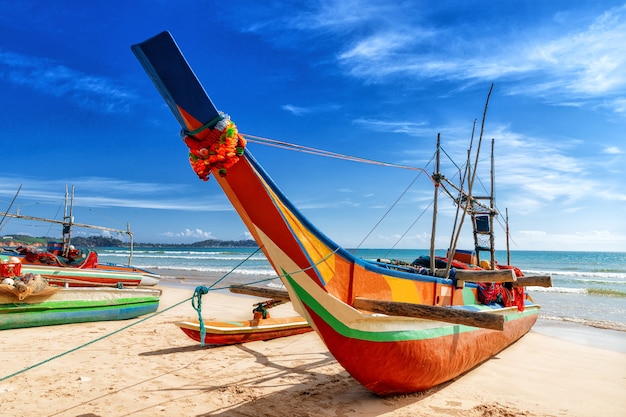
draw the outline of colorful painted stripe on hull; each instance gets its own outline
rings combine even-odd
[[[246,328],[241,330],[241,332],[224,332],[220,331],[214,332],[215,329],[207,328],[204,340],[204,343],[208,345],[227,345],[245,343],[255,341],[261,341],[301,334],[313,331],[306,321],[299,324],[293,323],[287,327],[281,328],[277,326],[273,329]],[[177,323],[180,329],[193,340],[200,342],[201,337],[198,323]]]
[[[431,322],[435,327],[420,329],[395,330],[387,332],[376,331],[368,332],[342,322],[292,279],[288,279],[289,283],[298,295],[305,308],[307,319],[316,330],[334,357],[353,377],[371,391],[379,395],[384,395],[415,392],[427,389],[456,377],[491,357],[524,335],[536,321],[538,309],[529,309],[522,313],[510,313],[503,332],[458,325],[451,325]],[[375,317],[369,317],[369,321],[376,321]]]
[[[68,309],[61,309],[34,311],[15,312],[8,314],[0,314],[0,330],[75,323],[107,321],[124,320],[134,318],[155,312],[158,308],[159,300],[146,301],[125,306],[108,306],[88,307],[81,309],[72,308]]]

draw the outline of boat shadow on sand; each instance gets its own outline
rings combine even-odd
[[[224,356],[248,363],[246,367],[250,372],[231,372],[226,381],[218,375],[211,379],[193,377],[185,386],[171,388],[167,391],[192,391],[187,395],[175,398],[176,403],[184,398],[194,398],[200,402],[205,395],[214,396],[219,393],[221,402],[206,402],[206,411],[197,415],[202,417],[215,416],[241,416],[260,415],[291,415],[295,416],[324,415],[330,409],[339,414],[355,412],[355,403],[361,410],[371,410],[371,415],[382,414],[414,406],[443,390],[468,373],[467,372],[454,379],[422,392],[381,397],[370,392],[355,380],[337,363],[329,352],[313,351],[309,354],[275,354],[267,350],[266,342],[256,342],[252,344],[239,344],[226,347],[215,345],[202,346],[198,345],[161,349],[140,354],[140,356],[157,356],[206,350],[216,354],[215,348],[230,349]],[[512,412],[507,407],[492,403],[490,411],[500,415],[493,407],[503,407],[503,412]],[[466,411],[480,414],[482,405]],[[459,405],[450,405],[450,410],[463,411],[458,409]],[[497,355],[487,361],[500,359]],[[207,375],[204,370],[198,375]]]
[[[238,349],[255,357],[257,363],[273,370],[261,374],[242,374],[241,379],[218,387],[210,387],[205,392],[214,394],[216,392],[234,399],[230,404],[224,404],[198,415],[198,417],[222,417],[261,415],[283,415],[300,416],[323,415],[349,415],[353,414],[374,416],[402,411],[409,412],[407,408],[414,410],[416,416],[430,416],[434,411],[432,407],[424,405],[423,411],[417,412],[421,403],[448,387],[474,368],[456,378],[424,391],[407,394],[379,396],[366,389],[354,379],[326,352],[326,358],[293,367],[282,365],[259,352],[238,344]],[[497,416],[524,415],[533,416],[499,403],[477,405],[469,409],[464,409],[461,402],[448,404],[449,408],[440,411],[447,413],[479,416],[490,415]],[[265,386],[283,386],[284,388],[265,395],[261,388]],[[284,362],[285,358],[277,358],[280,362]],[[495,355],[491,360],[499,359]],[[287,384],[285,380],[294,381]]]
[[[149,394],[150,400],[134,404],[134,408],[128,415],[177,408],[186,402],[193,401],[200,405],[193,415],[204,417],[213,416],[285,415],[296,416],[325,415],[350,415],[358,410],[368,410],[366,415],[378,415],[420,406],[421,402],[444,390],[464,375],[422,392],[381,397],[367,390],[347,373],[325,349],[313,349],[291,353],[282,350],[284,341],[291,339],[287,344],[308,344],[315,335],[311,333],[284,339],[279,343],[273,341],[225,346],[193,344],[141,352],[137,356],[157,358],[167,363],[167,357],[194,356],[190,360],[176,361],[177,365],[144,379],[134,381],[102,395],[85,399],[52,415],[60,415],[95,403],[108,397],[113,398],[127,390],[133,391],[136,387],[153,384],[166,379],[170,382]],[[459,409],[460,404],[449,406],[452,411],[470,411]],[[429,406],[425,406],[424,412],[428,415]],[[513,414],[489,414],[494,415],[517,415]],[[336,414],[327,414],[330,409]],[[231,368],[236,362],[238,367]],[[487,415],[478,413],[470,415]]]
[[[263,348],[259,349],[250,344],[241,344],[229,346],[207,345],[203,347],[199,345],[162,349],[140,354],[140,356],[156,356],[208,350],[214,352],[214,348],[230,349],[228,357],[238,356],[236,360],[250,362],[246,367],[250,372],[232,372],[227,382],[218,376],[208,380],[204,377],[192,380],[184,386],[168,390],[194,391],[187,396],[201,401],[205,394],[213,396],[217,394],[228,399],[218,404],[205,404],[209,409],[197,416],[239,416],[258,415],[261,409],[265,415],[324,415],[325,410],[332,409],[338,412],[342,409],[346,412],[354,411],[354,404],[358,403],[359,407],[388,412],[415,404],[447,387],[453,380],[423,392],[383,397],[377,396],[366,389],[349,375],[335,360],[329,352],[314,352],[310,355],[296,354],[266,355],[265,342],[257,342]],[[186,396],[176,398],[177,402]]]

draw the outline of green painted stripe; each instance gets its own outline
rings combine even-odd
[[[479,328],[463,325],[449,325],[435,328],[416,330],[372,332],[359,330],[348,326],[335,317],[332,313],[327,310],[312,296],[291,277],[287,272],[283,270],[283,275],[287,279],[299,298],[337,332],[345,337],[367,341],[384,342],[391,342],[411,340],[424,340],[480,330]],[[505,321],[511,321],[529,315],[538,314],[536,310],[531,311],[525,310],[525,312],[513,313],[505,316]],[[486,306],[481,306],[481,309],[491,310],[491,308]]]
[[[0,314],[10,314],[17,311],[23,312],[30,311],[41,311],[53,309],[72,309],[91,308],[106,307],[119,308],[120,306],[137,304],[155,302],[159,301],[159,297],[153,297],[148,296],[144,297],[138,297],[103,300],[70,300],[48,301],[37,303],[30,303],[18,302],[10,304],[4,304],[0,305]]]
[[[148,302],[128,305],[112,306],[104,306],[78,309],[74,308],[68,309],[56,309],[41,311],[15,311],[14,314],[0,314],[0,330],[31,327],[87,322],[124,320],[155,312],[158,308],[158,301],[153,300]]]

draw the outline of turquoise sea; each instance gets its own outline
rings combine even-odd
[[[553,288],[529,287],[528,292],[534,300],[542,306],[540,319],[545,322],[570,322],[601,328],[626,331],[626,252],[571,252],[511,251],[511,263],[519,268],[527,275],[553,275]],[[133,250],[132,264],[164,275],[172,275],[172,271],[188,271],[190,275],[203,281],[205,275],[207,286],[226,274],[240,284],[270,279],[276,276],[263,254],[254,248],[191,248],[159,249],[138,247]],[[394,249],[390,251],[381,249],[360,249],[353,252],[358,256],[372,261],[378,258],[397,259],[410,262],[419,256],[428,254],[427,250]],[[129,252],[127,248],[99,248],[98,252],[100,261],[107,262],[128,263]],[[496,257],[499,263],[506,263],[506,252],[497,252]],[[438,251],[437,255],[445,256],[445,252]]]

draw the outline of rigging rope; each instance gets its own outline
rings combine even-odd
[[[373,160],[359,157],[352,156],[324,150],[309,147],[262,137],[246,134],[241,134],[248,142],[257,143],[269,146],[311,154],[350,161],[397,168],[425,172],[423,173],[429,174],[426,170],[422,168]]]
[[[0,378],[0,382],[6,380],[56,359],[81,349],[92,344],[121,332],[129,328],[146,321],[154,317],[172,309],[190,300],[195,309],[194,300],[197,298],[198,311],[201,307],[201,297],[202,293],[206,294],[212,288],[217,284],[222,281],[236,269],[249,259],[261,249],[258,248],[245,259],[234,267],[209,287],[197,287],[192,297],[183,300],[171,306],[159,311],[121,328],[91,341],[35,364],[7,376]],[[247,284],[250,285],[256,283],[272,280],[277,278],[270,278]],[[200,317],[201,328],[204,326],[201,316]]]
[[[400,195],[392,205],[356,247],[357,250],[362,245],[389,214],[392,209],[398,204],[400,200],[412,186],[422,173],[426,173],[433,183],[436,182],[425,168],[416,167],[379,161],[347,155],[277,140],[248,134],[241,134],[248,142],[289,150],[301,152],[314,155],[327,157],[349,161],[409,170],[421,172]],[[461,204],[462,200],[458,197],[456,197],[446,188],[445,184],[441,183],[444,193],[456,204]],[[441,149],[443,153],[453,165],[460,174],[463,170],[446,151],[442,146]],[[461,189],[443,176],[443,180],[460,194],[464,194]],[[403,238],[423,215],[423,211],[400,238],[394,246]],[[482,203],[474,199],[473,203],[490,211],[492,210]],[[427,166],[433,161],[434,155],[426,165]],[[479,177],[478,182],[486,189]],[[500,212],[495,206],[496,213]],[[496,220],[502,225],[497,216]]]
[[[8,208],[0,221],[0,231],[3,229],[6,224],[4,221],[6,218],[8,213],[11,209],[22,187],[22,184],[20,184],[17,191],[12,200]]]
[[[32,365],[14,373],[0,378],[0,382],[7,380],[13,377],[64,356],[79,350],[90,345],[109,337],[121,332],[129,328],[144,322],[154,317],[172,309],[190,300],[190,298],[187,298],[175,304],[160,311],[155,312],[150,315],[107,334],[69,350]]]

